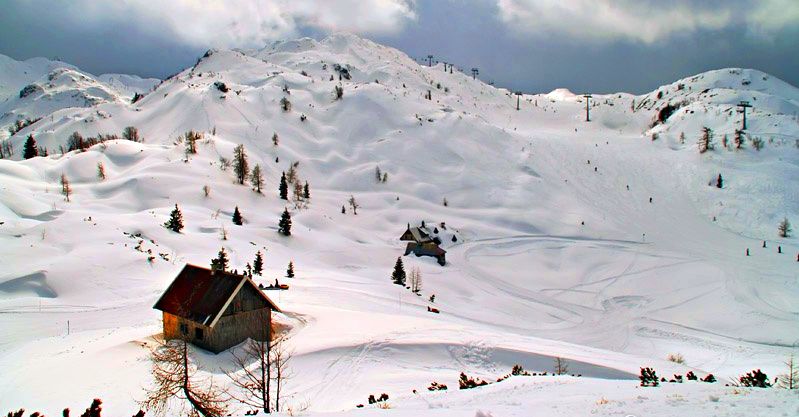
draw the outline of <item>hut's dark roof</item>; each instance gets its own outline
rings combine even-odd
[[[200,324],[209,326],[213,324],[216,318],[222,314],[229,303],[238,292],[246,285],[251,285],[259,295],[263,297],[273,310],[280,311],[278,307],[246,276],[223,272],[214,273],[209,269],[193,265],[187,263],[154,306],[154,308],[195,322]]]
[[[409,225],[406,231],[401,238],[401,240],[412,240],[418,243],[424,243],[432,241],[430,237],[428,232],[423,228],[419,227],[411,227]],[[410,233],[410,236],[407,235]]]

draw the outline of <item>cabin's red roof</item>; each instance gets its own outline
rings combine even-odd
[[[187,264],[170,285],[154,306],[155,309],[190,320],[203,325],[211,325],[216,317],[222,314],[229,301],[246,285],[251,285],[268,303],[273,310],[280,311],[278,307],[264,294],[255,285],[248,277],[225,272],[213,272],[209,269]]]

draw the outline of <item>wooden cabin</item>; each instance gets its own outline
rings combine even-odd
[[[241,343],[249,338],[261,341],[269,340],[272,336],[271,312],[281,310],[247,276],[218,271],[214,272],[209,269],[193,265],[187,264],[181,271],[154,306],[154,308],[163,312],[163,333],[165,339],[184,339],[196,346],[212,352],[218,353]]]
[[[438,263],[442,266],[446,264],[446,251],[439,246],[440,242],[438,238],[431,237],[429,232],[423,227],[412,227],[408,224],[406,231],[400,237],[400,241],[408,241],[404,255],[412,253],[418,256],[428,256],[435,257]]]

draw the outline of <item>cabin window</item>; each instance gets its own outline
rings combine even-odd
[[[188,325],[185,323],[180,323],[179,327],[180,329],[181,334],[186,335],[188,335],[189,331],[188,330]]]
[[[196,328],[195,329],[195,339],[200,340],[202,340],[204,335],[203,334],[203,329],[198,327]]]

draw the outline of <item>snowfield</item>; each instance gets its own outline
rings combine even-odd
[[[782,362],[799,351],[799,245],[794,237],[778,238],[777,225],[784,217],[799,225],[799,89],[756,70],[724,69],[696,75],[639,96],[623,93],[592,96],[591,122],[585,122],[585,99],[564,89],[522,97],[519,112],[514,94],[443,66],[423,67],[402,53],[350,34],[336,34],[322,40],[279,41],[260,50],[211,50],[193,66],[160,83],[123,75],[91,76],[69,65],[38,59],[20,63],[0,55],[0,140],[13,145],[14,154],[0,163],[0,413],[23,407],[57,416],[65,406],[80,411],[99,396],[108,415],[133,415],[150,381],[148,351],[161,331],[160,313],[151,307],[186,262],[207,265],[223,246],[240,272],[259,249],[265,256],[265,273],[257,283],[288,282],[291,290],[266,292],[285,312],[277,318],[290,329],[293,356],[284,411],[327,416],[374,415],[381,411],[394,416],[753,415],[799,416],[799,396],[786,390],[724,387],[728,380],[758,367],[772,377],[784,372]],[[435,227],[448,253],[444,268],[432,258],[404,256],[405,268],[419,267],[424,278],[421,296],[390,282],[391,270],[406,245],[398,240],[406,224]],[[223,169],[219,158],[231,159],[237,144],[244,144],[251,167],[259,163],[265,178],[263,195],[237,183],[231,168]],[[114,140],[62,155],[57,151],[76,130],[86,137],[121,132],[127,126],[137,126],[144,142]],[[651,365],[660,375],[713,373],[720,383],[689,382],[652,388],[638,387],[638,368]],[[295,162],[300,180],[309,182],[311,197],[305,209],[278,198],[278,179]],[[494,381],[516,364],[548,376],[518,376],[484,387],[458,391],[459,372]],[[195,349],[195,361],[223,385],[232,354],[215,355]],[[732,146],[740,100],[749,100],[747,140],[741,150]],[[391,410],[357,409],[369,394],[389,393]],[[23,160],[21,151],[29,133],[51,155]],[[178,203],[186,226],[180,235],[161,226]],[[715,131],[715,149],[700,155],[696,144],[704,125]],[[182,135],[190,129],[204,133],[196,154],[186,155]],[[285,206],[292,212],[292,237],[277,234],[277,221]],[[555,356],[567,359],[570,375],[551,376]],[[9,137],[8,127],[20,118],[42,119]],[[74,191],[66,203],[59,183],[63,173]],[[677,108],[663,123],[655,123],[666,104]],[[236,205],[246,221],[240,227],[230,221]],[[449,385],[449,391],[428,392],[432,380]],[[296,278],[284,278],[287,262],[294,261]],[[389,176],[385,183],[374,181],[377,166]],[[36,83],[33,94],[20,98],[20,88]],[[685,365],[666,360],[676,352],[685,356]],[[356,216],[346,202],[352,195],[360,205]],[[336,63],[352,77],[339,81]],[[292,102],[290,112],[280,109],[283,96]],[[334,100],[335,85],[343,86],[343,99]],[[104,165],[106,179],[97,178],[97,163]],[[764,147],[756,151],[751,138],[763,139]],[[134,104],[131,96],[148,92]],[[723,189],[714,185],[721,173]]]

